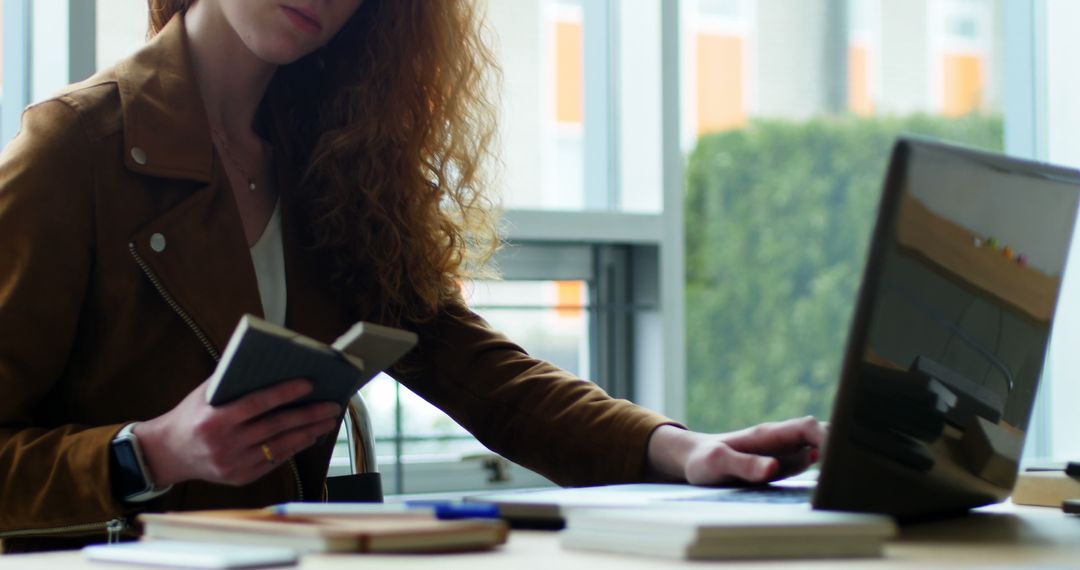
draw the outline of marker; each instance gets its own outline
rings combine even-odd
[[[461,503],[446,501],[417,501],[405,501],[406,507],[410,509],[432,509],[437,518],[446,520],[476,518],[495,519],[501,518],[498,506],[494,504],[468,503]]]
[[[408,501],[404,503],[302,503],[298,502],[275,505],[266,508],[272,513],[282,516],[355,516],[393,514],[433,514],[436,518],[444,520],[475,518],[495,519],[499,518],[499,510],[497,505],[481,504],[466,504],[447,501]]]

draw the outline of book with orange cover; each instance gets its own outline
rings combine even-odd
[[[144,539],[161,539],[249,545],[270,545],[288,547],[305,552],[367,552],[378,553],[443,552],[491,549],[506,542],[507,524],[499,520],[440,520],[428,513],[393,513],[350,516],[302,516],[282,515],[259,509],[213,510],[140,515],[139,520],[144,524]]]

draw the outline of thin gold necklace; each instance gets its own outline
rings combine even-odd
[[[249,175],[232,153],[230,146],[221,132],[215,128],[211,128],[211,131],[221,148],[223,154],[226,159],[243,177],[246,180],[249,191],[253,192],[257,189],[256,180],[254,176]]]

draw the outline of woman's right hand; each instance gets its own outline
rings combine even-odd
[[[134,432],[138,438],[148,468],[155,484],[162,487],[189,480],[200,480],[231,485],[242,485],[258,479],[294,455],[315,443],[318,437],[338,428],[342,410],[339,405],[327,402],[280,410],[276,409],[309,393],[312,389],[310,381],[297,379],[255,392],[224,406],[214,407],[207,402],[206,394],[208,382],[204,382],[169,412],[136,426]]]

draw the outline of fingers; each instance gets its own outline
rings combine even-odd
[[[820,454],[820,448],[825,438],[825,426],[812,417],[805,417],[781,422],[767,423],[729,434],[713,436],[694,434],[696,442],[691,451],[681,462],[684,466],[685,479],[692,484],[720,484],[738,481],[753,483],[763,483],[799,473],[816,462]]]
[[[238,459],[242,466],[239,473],[231,483],[236,484],[244,484],[257,479],[268,473],[315,443],[319,437],[336,429],[338,425],[336,418],[322,420],[302,427],[282,432],[270,439],[252,446],[243,451]]]
[[[817,462],[820,453],[817,448],[806,447],[794,453],[782,455],[776,457],[779,463],[779,467],[776,477],[778,479],[792,476],[802,472]]]
[[[241,426],[234,435],[239,445],[249,446],[259,445],[283,433],[329,420],[332,425],[336,425],[342,413],[341,407],[333,403],[325,402],[292,409],[288,409],[259,416]]]
[[[233,417],[237,423],[243,422],[262,415],[281,406],[294,401],[310,393],[313,388],[311,382],[305,379],[288,380],[272,387],[254,392],[236,401],[221,407],[223,412]]]
[[[815,448],[821,447],[825,438],[825,425],[810,416],[802,418],[792,419],[779,422],[765,423],[730,434],[723,439],[734,448],[741,451],[774,455],[796,452],[807,446]]]
[[[178,461],[189,467],[183,479],[201,479],[222,484],[241,485],[254,481],[315,442],[319,436],[338,428],[342,411],[340,406],[329,401],[301,406],[287,406],[313,391],[311,382],[305,379],[295,379],[255,392],[224,406],[212,407],[207,404],[203,385],[184,400],[190,404],[170,412],[176,419],[172,431],[177,434],[183,433],[185,444],[179,447]],[[263,452],[263,445],[267,445],[268,453]]]
[[[687,481],[692,484],[705,485],[728,483],[734,480],[755,483],[765,482],[776,478],[780,468],[780,461],[775,458],[740,452],[721,442],[695,457],[691,457],[687,470]]]
[[[337,428],[337,422],[332,420],[324,420],[307,426],[284,432],[264,443],[271,449],[278,461],[289,458],[314,444],[319,437]],[[259,449],[260,455],[263,450]]]

